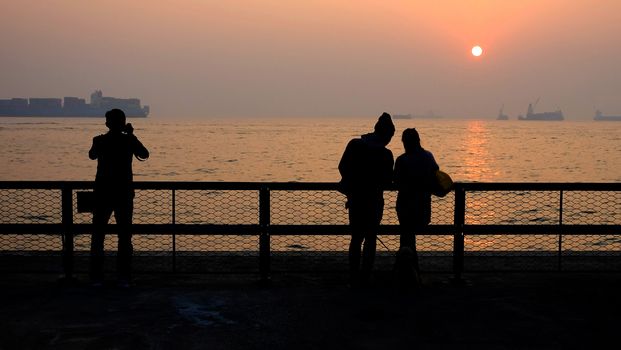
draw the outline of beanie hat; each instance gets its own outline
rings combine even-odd
[[[391,115],[385,112],[378,118],[378,119],[377,123],[376,123],[374,128],[375,132],[380,134],[389,135],[391,136],[394,135],[395,129],[395,127],[391,119]]]

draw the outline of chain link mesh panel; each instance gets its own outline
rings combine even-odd
[[[0,189],[0,223],[5,224],[56,224],[61,223],[62,216],[61,209],[61,191],[58,189],[54,190],[42,189]]]
[[[9,232],[3,232],[0,236],[0,271],[10,271],[16,269],[28,271],[51,271],[58,272],[60,268],[59,251],[63,248],[60,234],[13,234]],[[0,224],[60,224],[62,220],[61,205],[61,189],[0,189]]]
[[[243,235],[234,233],[225,235],[176,235],[176,270],[183,272],[199,271],[210,272],[230,272],[253,271],[258,270],[258,235]],[[176,224],[183,224],[251,225],[259,225],[259,192],[255,190],[178,190],[176,194]]]
[[[279,190],[277,191],[271,191],[270,206],[271,204],[271,225],[340,225],[348,223],[347,211],[345,207],[346,197],[341,193],[334,191],[306,191],[302,190],[294,191]]]
[[[294,265],[298,270],[347,269],[347,255],[350,239],[350,235],[280,235],[271,237],[272,264],[275,271],[291,269]],[[348,213],[345,207],[346,197],[341,193],[334,191],[321,191],[280,190],[271,192],[271,225],[348,225]],[[416,238],[421,262],[421,268],[431,270],[449,270],[448,258],[452,256],[452,236],[421,235]],[[376,264],[376,269],[391,269],[394,262],[394,255],[399,249],[399,234],[378,236]],[[432,223],[452,225],[453,217],[454,197],[451,195],[444,198],[434,197],[432,211]],[[384,192],[385,202],[382,225],[398,225],[396,210],[396,192]]]
[[[563,224],[568,225],[621,225],[621,192],[605,191],[565,191],[563,203]]]
[[[465,271],[492,270],[553,270],[558,268],[558,236],[552,235],[529,234],[493,235],[475,235],[471,234],[464,237],[465,263]],[[467,193],[466,198],[465,223],[471,225],[558,225],[560,218],[560,193],[555,191],[473,191]]]
[[[562,237],[563,268],[570,270],[585,270],[600,269],[617,270],[621,269],[621,230],[615,235],[599,235],[595,234],[577,235],[566,235]],[[563,224],[568,225],[621,225],[621,192],[605,191],[564,191]]]
[[[621,269],[621,234],[602,235],[595,233],[575,235],[515,234],[508,235],[470,234],[465,237],[466,271],[489,270],[544,270],[561,268],[569,270]],[[587,191],[567,190],[562,192],[539,190],[535,191],[468,191],[466,195],[465,224],[470,225],[559,225],[561,218],[564,225],[621,225],[621,191]],[[205,235],[198,231],[194,234],[176,235],[172,232],[158,235],[133,235],[136,269],[142,271],[168,270],[217,272],[258,270],[258,235],[237,234]],[[259,190],[196,190],[142,189],[137,191],[134,203],[134,224],[173,224],[259,225]],[[271,225],[348,225],[348,218],[344,195],[332,190],[272,190],[270,194]],[[332,268],[346,269],[349,235],[291,235],[271,236],[271,246],[273,271],[290,270],[304,265],[309,270],[319,269],[322,261]],[[62,222],[61,189],[0,189],[0,224],[58,224]],[[1,255],[32,256],[46,256],[51,259],[49,263],[58,266],[62,242],[60,234],[17,234],[2,231],[0,242]],[[450,270],[454,237],[450,235],[418,235],[417,240],[421,269],[426,270]],[[444,198],[432,197],[432,225],[452,225],[456,198],[451,194]],[[377,267],[390,268],[399,244],[399,235],[379,235]],[[75,236],[76,270],[86,271],[90,245],[90,234]],[[396,192],[386,192],[383,225],[399,225],[395,210]],[[117,246],[116,234],[109,234],[106,239],[107,269],[113,269]],[[76,189],[73,193],[74,224],[88,224],[92,222],[92,213],[76,213]],[[109,224],[115,224],[113,215]]]
[[[559,212],[560,196],[558,192],[550,191],[496,191],[490,192],[474,191],[467,193],[466,202],[465,223],[475,225],[496,225],[500,224],[521,225],[527,225],[559,224]]]
[[[176,223],[181,224],[221,224],[225,225],[258,224],[259,220],[259,196],[258,191],[248,190],[178,190],[176,193]]]
[[[176,271],[185,272],[199,271],[208,272],[239,272],[258,271],[259,241],[258,235],[178,235],[175,237],[176,243]]]

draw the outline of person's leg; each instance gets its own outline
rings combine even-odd
[[[416,235],[422,232],[429,221],[430,213],[429,214],[430,209],[427,209],[425,205],[417,204],[419,202],[404,202],[397,204],[397,214],[400,225],[400,247],[402,248],[406,247],[411,249],[413,256],[413,261],[412,262],[416,270],[419,271],[418,257],[416,243]]]
[[[404,248],[407,247],[412,248],[415,244],[414,233],[412,229],[411,219],[410,215],[408,215],[407,211],[398,209],[397,214],[399,222],[400,242],[400,248]]]
[[[420,201],[420,207],[421,215],[417,216],[415,221],[412,226],[412,249],[414,253],[414,264],[418,273],[420,271],[419,266],[417,250],[416,245],[416,235],[424,233],[427,227],[431,221],[431,211],[432,209],[431,204],[432,204],[430,195],[425,195]]]
[[[360,265],[362,245],[364,238],[364,234],[363,217],[358,203],[350,203],[349,210],[349,217],[351,233],[351,238],[348,252],[350,276],[350,281],[353,285],[358,282],[359,278]]]
[[[350,278],[351,282],[357,282],[359,278],[360,269],[362,244],[364,237],[361,233],[352,233],[352,235],[349,247],[349,260]]]
[[[420,233],[420,227],[412,227],[410,233],[409,246],[411,249],[413,254],[413,258],[412,259],[413,265],[416,271],[419,272],[419,266],[417,250],[416,243],[416,236],[419,231]]]
[[[131,227],[133,212],[133,198],[121,198],[115,207],[115,218],[117,222],[118,230],[118,244],[117,267],[118,277],[120,281],[129,282],[131,278],[131,263],[133,252],[133,248],[131,240],[132,236],[131,231]]]
[[[112,213],[112,208],[106,203],[98,203],[93,214],[93,228],[94,230],[91,239],[91,247],[90,268],[89,272],[91,281],[95,283],[101,283],[103,280],[104,250],[105,230],[107,224]]]
[[[376,251],[376,246],[377,236],[373,227],[369,227],[364,239],[364,245],[362,254],[361,283],[365,283],[370,280],[371,274],[373,268],[375,255]]]
[[[361,278],[363,283],[368,281],[370,279],[376,253],[377,237],[383,213],[383,197],[382,200],[376,200],[366,203],[364,219],[365,221],[364,227],[365,233],[364,246],[362,256],[362,261]]]

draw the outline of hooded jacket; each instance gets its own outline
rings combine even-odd
[[[349,197],[360,195],[361,196],[381,196],[384,189],[392,184],[392,172],[394,161],[393,155],[391,151],[387,149],[382,141],[376,133],[369,133],[361,136],[360,138],[352,139],[348,144],[343,154],[339,164],[339,171],[342,177],[341,184],[341,191]]]

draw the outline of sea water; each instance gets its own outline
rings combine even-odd
[[[366,118],[212,119],[183,120],[171,118],[130,119],[135,128],[135,133],[152,154],[147,162],[134,162],[135,180],[190,181],[287,181],[332,182],[340,179],[337,167],[344,148],[350,139],[372,131],[375,120]],[[585,121],[546,122],[479,120],[411,120],[395,120],[396,133],[388,147],[396,157],[404,151],[400,138],[403,129],[415,127],[419,132],[423,147],[432,152],[441,168],[452,176],[455,181],[482,182],[621,182],[621,123]],[[103,119],[87,118],[0,118],[0,180],[93,180],[97,164],[88,158],[92,137],[106,132]]]
[[[136,134],[152,154],[147,162],[134,161],[135,181],[264,181],[335,182],[340,179],[337,166],[348,140],[372,131],[376,118],[186,119],[170,117],[162,118],[130,119]],[[457,181],[470,182],[621,182],[621,123],[585,121],[551,122],[441,119],[433,120],[395,120],[396,133],[388,147],[396,157],[404,151],[399,137],[404,129],[415,127],[419,132],[423,146],[433,153],[440,167]],[[103,118],[0,118],[0,180],[94,180],[96,162],[87,158],[93,137],[106,132]],[[514,193],[515,198],[497,197],[498,207],[489,207],[495,202],[488,197],[470,202],[469,223],[498,224],[521,218],[532,223],[557,224],[557,194],[545,193],[526,200],[531,194]],[[206,192],[193,199],[185,209],[179,203],[177,221],[189,223],[229,223],[230,215],[224,209],[233,207],[229,198],[218,198],[222,194]],[[272,217],[273,224],[298,224],[302,223],[345,224],[347,217],[341,198],[333,196],[313,201],[325,205],[327,209],[315,208],[320,215],[303,219],[298,212],[288,215],[284,203]],[[470,249],[493,250],[517,249],[536,250],[555,250],[557,238],[550,236],[529,236],[521,243],[514,240],[503,243],[506,237],[484,236],[467,242]],[[181,250],[221,249],[256,250],[255,238],[210,236],[178,241],[177,248]],[[290,251],[309,249],[343,249],[347,243],[347,237],[333,237],[323,244],[318,237],[283,237],[272,238],[272,249]],[[618,238],[605,236],[575,242],[574,247],[580,250],[604,249],[620,250],[621,244]],[[134,220],[139,223],[165,222],[171,213],[137,205]],[[451,200],[434,200],[433,224],[452,224]],[[238,207],[250,206],[245,211],[237,210],[234,219],[253,224],[257,198],[238,197]],[[595,210],[606,210],[608,219],[618,220],[621,215],[621,201],[617,193]],[[421,246],[428,250],[451,250],[451,237],[430,237]],[[136,237],[146,241],[145,246],[155,250],[166,249],[169,239],[153,237]],[[397,224],[393,198],[388,198],[383,223]],[[142,203],[169,203],[168,197],[145,197],[139,192],[135,201]],[[592,215],[591,208],[576,207],[575,218],[568,215],[565,220],[580,220],[581,215]],[[56,221],[55,216],[31,215],[28,222]],[[19,241],[5,238],[4,248],[21,249]],[[0,223],[14,222],[9,214],[0,210]],[[537,208],[514,206],[519,201],[526,203],[539,202]],[[75,219],[77,223],[90,221],[89,214],[80,214]],[[287,201],[274,192],[272,205]],[[88,250],[88,242],[77,241],[77,249]],[[393,249],[399,240],[384,241]],[[59,203],[49,205],[57,212]],[[40,243],[46,249],[52,248],[46,243]],[[230,246],[221,246],[225,240]],[[183,199],[181,192],[176,200]]]

